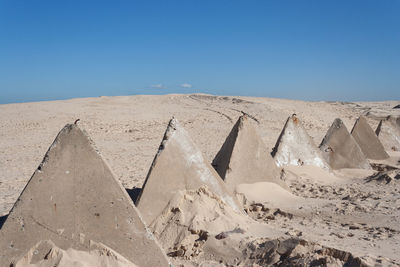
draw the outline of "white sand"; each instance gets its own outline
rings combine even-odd
[[[295,113],[300,117],[305,128],[314,141],[318,145],[335,118],[340,117],[349,130],[359,115],[366,115],[371,126],[375,129],[380,119],[388,115],[400,115],[400,111],[392,109],[399,101],[376,102],[372,103],[310,102],[263,98],[235,97],[217,97],[205,95],[166,95],[162,96],[138,96],[104,97],[45,102],[0,105],[0,215],[7,214],[58,132],[67,123],[71,123],[79,118],[81,127],[87,131],[118,178],[126,188],[141,187],[163,136],[166,125],[172,116],[178,118],[208,161],[212,161],[242,110],[257,118],[260,123],[258,131],[268,148],[272,149],[288,116]],[[375,171],[349,169],[330,172],[310,166],[294,167],[285,167],[285,179],[292,192],[284,192],[266,184],[257,188],[258,194],[251,190],[251,185],[243,185],[241,198],[246,198],[247,212],[266,233],[257,232],[260,238],[276,238],[275,234],[281,234],[286,238],[299,237],[321,245],[349,252],[369,262],[378,259],[384,263],[400,263],[398,248],[400,244],[400,180],[393,179],[388,183],[375,180],[366,183],[366,178]],[[236,251],[230,255],[249,246],[260,248],[260,239],[254,240],[256,233],[242,235],[249,237],[245,243],[236,235],[237,247],[227,246]],[[202,260],[208,249],[214,253],[219,247],[210,241],[203,249],[203,253],[189,260],[193,265]],[[400,156],[398,152],[388,151],[391,158],[378,163],[400,167]],[[190,263],[178,257],[177,262]],[[308,251],[313,251],[307,244]]]

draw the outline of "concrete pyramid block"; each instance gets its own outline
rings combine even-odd
[[[390,157],[386,152],[382,144],[373,130],[368,123],[364,116],[360,116],[356,121],[351,132],[351,134],[354,138],[367,158],[377,160],[382,160]]]
[[[383,120],[381,120],[375,132],[381,142],[386,150],[387,151],[400,151],[400,117],[398,118],[388,117],[387,119]]]
[[[12,261],[16,261],[42,240],[51,240],[58,247],[65,250],[69,248],[84,251],[89,251],[91,242],[99,242],[121,254],[125,258],[141,266],[168,266],[168,261],[163,251],[143,223],[135,206],[126,191],[114,177],[111,171],[95,148],[89,137],[77,125],[66,125],[60,132],[46,154],[42,162],[29,181],[13,207],[0,232],[0,266],[9,266]]]
[[[146,178],[144,185],[136,203],[146,223],[151,224],[155,218],[160,215],[169,202],[179,190],[196,190],[205,185],[223,201],[237,211],[241,213],[241,207],[237,200],[228,190],[220,177],[208,162],[204,159],[202,154],[176,119],[170,121],[161,144]]]
[[[229,190],[233,192],[237,184],[249,184],[259,182],[274,182],[286,187],[284,183],[280,178],[280,170],[277,166],[264,143],[253,126],[250,118],[243,114],[236,122],[221,148],[213,160],[212,165],[225,182]]]
[[[346,127],[343,123],[341,119],[337,118],[333,123],[322,141],[320,147],[322,154],[326,160],[333,169],[349,168],[372,169],[366,157],[363,153],[361,149],[353,137],[348,131]]]
[[[272,152],[272,154],[278,166],[291,165],[314,165],[326,169],[330,169],[329,164],[325,160],[321,152],[315,144],[304,128],[301,122],[295,114],[294,114],[287,119],[287,120],[280,135]]]

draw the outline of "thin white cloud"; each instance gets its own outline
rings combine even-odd
[[[157,84],[151,85],[151,87],[157,89],[161,89],[166,88],[163,84],[159,83],[161,84]]]
[[[180,85],[182,88],[192,88],[192,85],[188,83],[184,83]]]

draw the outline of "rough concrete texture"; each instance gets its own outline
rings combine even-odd
[[[87,267],[91,266],[102,267],[138,267],[115,251],[100,243],[91,242],[89,251],[80,251],[69,248],[67,251],[59,248],[51,240],[45,240],[40,242],[30,249],[27,254],[16,263],[14,267],[69,267],[73,266],[78,267]],[[36,262],[33,264],[30,262]]]
[[[284,183],[280,178],[280,170],[277,166],[264,143],[253,126],[250,118],[242,114],[236,122],[221,148],[213,160],[212,165],[225,182],[230,191],[234,192],[236,185],[245,183],[248,184],[259,182],[274,182],[286,187]]]
[[[163,251],[143,223],[132,201],[124,189],[115,178],[87,135],[75,125],[66,125],[60,132],[46,154],[42,162],[29,181],[12,209],[0,232],[0,266],[9,266],[11,262],[16,261],[28,252],[28,250],[42,240],[51,240],[55,245],[64,250],[70,248],[82,251],[89,250],[91,242],[100,242],[119,253],[124,257],[140,266],[167,266],[169,263]]]
[[[351,132],[351,134],[354,138],[367,158],[377,160],[381,160],[389,158],[389,156],[386,152],[382,144],[373,130],[368,123],[364,116],[360,116],[356,121]]]
[[[375,132],[381,142],[386,150],[387,151],[400,151],[400,118],[388,117],[387,119],[383,120],[381,120]]]
[[[172,119],[169,123],[163,139],[149,171],[140,194],[137,201],[137,206],[143,217],[146,223],[150,225],[157,216],[159,216],[173,196],[181,190],[196,190],[202,186],[206,185],[210,190],[221,198],[226,203],[239,212],[241,211],[241,206],[233,195],[228,190],[222,180],[217,173],[205,159],[200,151],[193,142],[185,130],[180,125],[176,119]]]
[[[368,169],[372,169],[366,157],[363,153],[361,149],[353,137],[348,131],[346,127],[343,123],[341,119],[336,118],[320,144],[320,148],[324,157],[331,167],[333,169],[351,168]]]
[[[322,156],[321,152],[315,144],[311,137],[307,133],[298,117],[294,114],[287,118],[287,120],[280,135],[272,152],[272,154],[278,166],[291,165],[299,166],[304,165],[314,165],[326,169],[330,169],[329,165]]]

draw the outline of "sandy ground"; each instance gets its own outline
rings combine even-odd
[[[7,214],[60,129],[66,124],[80,119],[79,125],[87,131],[118,178],[126,188],[141,187],[160,143],[169,119],[174,115],[188,132],[207,160],[211,162],[234,124],[243,111],[253,116],[259,121],[258,130],[268,148],[272,149],[288,116],[295,112],[318,146],[335,117],[341,118],[350,131],[358,115],[366,115],[371,126],[375,129],[380,119],[388,115],[400,116],[400,109],[392,109],[400,101],[350,103],[346,102],[309,102],[264,98],[238,97],[222,97],[198,94],[193,95],[137,96],[103,97],[44,102],[0,105],[0,216]],[[291,192],[283,191],[268,185],[245,185],[239,188],[244,197],[248,215],[257,223],[267,227],[262,237],[284,235],[288,237],[297,237],[326,246],[350,252],[367,261],[373,259],[385,265],[400,264],[400,195],[400,179],[385,180],[367,179],[376,171],[347,169],[331,172],[314,167],[298,167],[285,167],[285,178]],[[400,167],[400,152],[390,151],[391,158],[377,163]],[[197,262],[194,257],[188,261]]]

